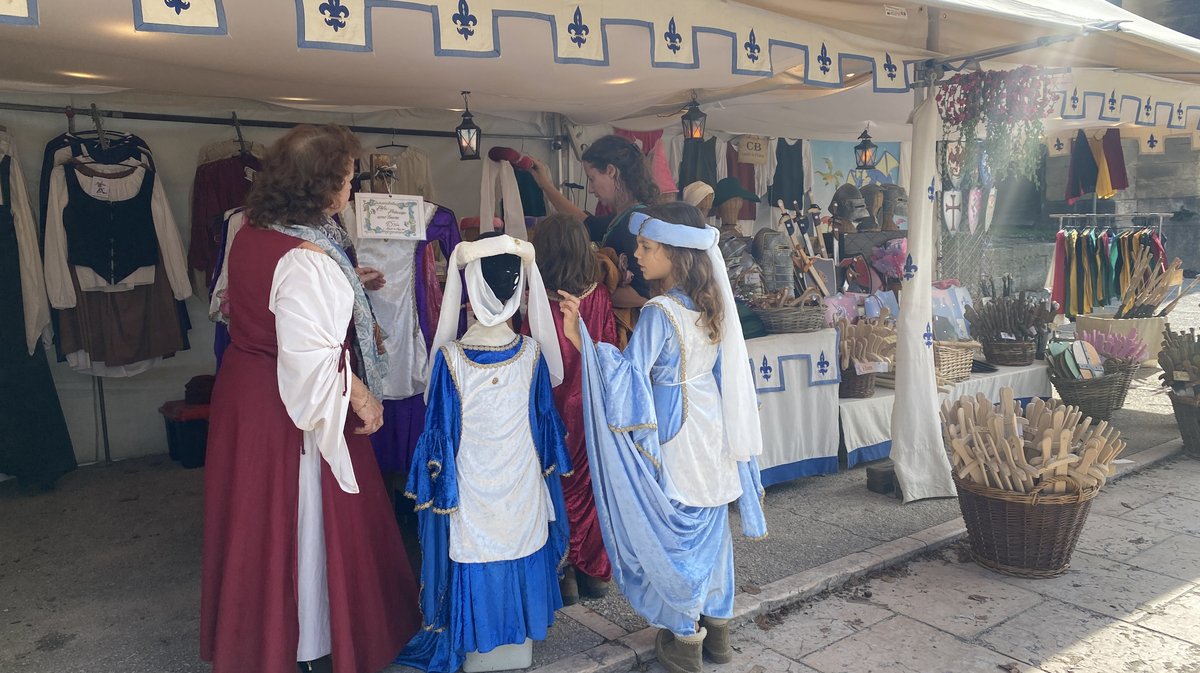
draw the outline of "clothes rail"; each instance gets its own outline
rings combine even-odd
[[[287,129],[309,122],[238,118],[236,122],[232,117],[218,117],[97,109],[94,105],[90,111],[107,118],[177,123],[251,127]],[[455,131],[448,131],[353,125],[345,125],[349,130],[356,133],[391,134],[415,137],[431,137],[457,139]],[[77,110],[67,106],[53,106],[12,103],[0,101],[0,109],[7,110],[63,115]],[[484,132],[484,137],[541,141],[553,143],[566,143],[567,137],[558,135],[535,135],[488,133]]]
[[[1113,213],[1063,214],[1052,214],[1048,217],[1058,220],[1058,229],[1102,226],[1124,230],[1141,229],[1149,227],[1153,228],[1161,235],[1164,219],[1173,217],[1175,213],[1156,213],[1148,212],[1142,213],[1136,212],[1119,214]],[[1118,218],[1126,219],[1149,218],[1154,220],[1153,224],[1146,225],[1140,224],[1117,225],[1113,224],[1101,224],[1102,220],[1114,220]],[[1067,220],[1085,220],[1082,222],[1067,222]]]

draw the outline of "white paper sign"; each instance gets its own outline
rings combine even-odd
[[[359,238],[425,240],[426,230],[424,199],[419,196],[370,193],[357,193],[355,197],[355,212]]]
[[[767,165],[768,153],[769,142],[768,138],[762,136],[744,135],[739,139],[738,156],[738,162],[759,165]]]

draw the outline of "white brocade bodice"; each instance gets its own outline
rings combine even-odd
[[[387,282],[382,288],[368,293],[375,316],[385,335],[384,344],[389,360],[388,371],[383,380],[382,398],[393,400],[406,398],[423,392],[426,386],[425,375],[428,358],[426,344],[420,328],[415,294],[417,281],[415,252],[418,241],[403,240],[361,239],[356,249],[361,265],[373,267],[383,272]]]
[[[494,364],[479,364],[470,360],[458,341],[442,349],[461,402],[461,434],[456,460],[459,501],[458,509],[450,515],[450,558],[459,563],[479,563],[519,559],[538,551],[547,542],[549,521],[554,519],[553,508],[533,438],[530,420],[530,398],[539,355],[537,344],[531,338],[523,337],[521,347],[513,358]]]
[[[661,445],[664,490],[668,497],[685,505],[700,507],[720,506],[736,500],[742,493],[737,466],[726,447],[720,390],[713,372],[719,352],[719,345],[711,342],[697,324],[701,313],[689,309],[668,295],[650,301],[668,314],[679,340],[681,352],[678,381],[653,381],[657,385],[680,385],[682,397],[682,425],[679,432]]]

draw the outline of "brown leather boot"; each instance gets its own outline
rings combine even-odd
[[[610,583],[577,570],[575,570],[575,574],[578,586],[578,592],[583,598],[592,599],[597,599],[604,598],[607,594],[609,589]]]
[[[712,663],[723,664],[731,662],[733,658],[733,651],[730,643],[729,632],[729,619],[720,619],[702,616],[700,623],[707,632],[703,642],[703,653]]]
[[[702,673],[702,649],[706,631],[702,626],[696,634],[685,636],[678,636],[666,629],[661,629],[656,637],[655,650],[658,661],[669,673]]]

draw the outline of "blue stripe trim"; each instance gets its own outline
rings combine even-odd
[[[762,470],[760,474],[761,482],[764,487],[786,482],[805,477],[833,474],[838,472],[838,460],[836,456],[805,459],[794,463],[772,467]]]
[[[8,15],[0,15],[0,24],[17,25],[38,27],[40,25],[39,21],[38,0],[27,0],[28,17],[19,17]]]
[[[860,463],[869,462],[886,458],[890,455],[890,451],[892,444],[892,440],[886,440],[876,444],[858,448],[847,453],[847,467],[851,468]]]
[[[133,0],[134,20],[135,30],[141,32],[158,32],[182,34],[223,36],[228,35],[228,30],[222,0],[213,0],[217,18],[217,26],[183,26],[172,24],[151,23],[144,20],[142,10],[142,0]]]

